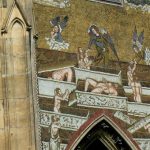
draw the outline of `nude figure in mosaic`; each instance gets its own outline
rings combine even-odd
[[[54,104],[54,112],[59,113],[60,113],[61,101],[68,101],[69,93],[68,89],[67,91],[66,89],[65,93],[62,93],[60,89],[58,88],[56,88],[55,91]]]
[[[104,93],[110,95],[112,95],[117,96],[118,94],[117,90],[117,86],[115,86],[111,83],[106,81],[104,82],[99,82],[93,79],[87,78],[85,82],[85,89],[83,90],[88,91],[89,86],[91,86],[94,88],[90,91],[93,93],[101,94]]]
[[[71,82],[73,77],[73,73],[71,69],[72,68],[63,68],[65,69],[58,70],[53,72],[52,75],[52,79],[59,80],[60,81],[64,81],[65,79],[69,82]]]
[[[89,59],[88,52],[88,50],[83,50],[80,46],[78,49],[77,59],[78,57],[78,67],[82,69],[90,69],[90,67],[93,61],[91,60],[93,59]]]
[[[127,73],[128,81],[128,85],[131,86],[131,82],[133,82],[133,76],[135,73],[136,66],[137,62],[134,60],[135,61],[131,61],[129,66],[128,67]]]
[[[137,102],[142,102],[141,97],[142,91],[142,87],[140,82],[139,82],[137,77],[136,76],[133,78],[133,82],[132,80],[131,85],[134,97],[134,101]]]

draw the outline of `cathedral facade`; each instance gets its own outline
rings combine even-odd
[[[150,5],[149,1],[120,0],[0,0],[0,25],[1,29],[0,40],[0,117],[0,150],[90,150],[94,149],[119,150],[150,150],[150,44],[149,42],[150,38]]]

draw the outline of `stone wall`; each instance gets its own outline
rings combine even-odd
[[[33,25],[31,21],[32,17],[31,9],[32,5],[31,1],[26,1],[7,0],[7,7],[3,8],[4,7],[0,8],[0,27],[1,31],[0,38],[0,58],[1,56],[0,63],[0,119],[0,136],[1,144],[0,149],[5,150],[26,150],[28,149],[35,150],[35,138],[34,123],[33,106],[34,106],[33,102],[32,75],[31,59],[31,47],[34,47],[32,42],[31,37],[32,32],[29,24]],[[30,15],[30,18],[26,18],[26,15]],[[29,6],[27,11],[25,5]],[[28,12],[24,13],[26,11]]]

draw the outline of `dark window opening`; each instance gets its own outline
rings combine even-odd
[[[84,137],[80,142],[76,148],[74,149],[77,150],[132,150],[131,148],[128,144],[122,137],[107,121],[103,120],[90,130]]]
[[[86,149],[87,150],[93,150],[97,149],[102,150],[110,150],[98,139],[97,139],[89,145]]]

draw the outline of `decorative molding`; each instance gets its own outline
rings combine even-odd
[[[50,143],[48,142],[42,141],[42,150],[50,150],[50,146],[49,148]],[[67,146],[67,144],[60,143],[60,150],[65,150]]]
[[[50,143],[48,142],[46,142],[42,141],[42,150],[50,150],[50,146],[49,148]]]
[[[62,144],[61,142],[60,146],[60,150],[66,150],[67,144]]]
[[[149,107],[150,109],[150,104],[139,103],[135,102],[128,102],[128,108],[127,106],[128,110],[128,113],[131,115],[137,116],[144,117],[150,114],[150,110]]]
[[[150,88],[148,87],[142,87],[142,95],[145,95],[150,96]],[[125,93],[127,93],[132,94],[133,92],[131,86],[123,86]]]
[[[40,122],[41,126],[45,127],[49,127],[51,123],[51,120],[52,116],[56,115],[59,116],[61,127],[61,129],[66,130],[77,131],[83,123],[84,124],[88,119],[88,115],[89,115],[88,113],[86,117],[85,117],[73,115],[69,114],[57,113],[54,112],[41,110],[40,113]]]
[[[77,105],[80,106],[86,107],[99,108],[105,108],[109,109],[118,110],[127,111],[127,98],[125,97],[113,96],[100,94],[96,94],[87,92],[76,91],[77,101]]]
[[[150,150],[150,139],[145,139],[135,138],[134,140],[137,142],[141,149],[142,150]]]
[[[54,96],[54,91],[56,88],[60,88],[63,93],[67,90],[69,90],[69,92],[71,92],[76,89],[76,84],[72,82],[62,81],[55,80],[46,78],[42,78],[38,77],[39,94],[39,95],[43,96],[52,97]]]
[[[59,8],[63,8],[70,7],[70,0],[61,0],[61,2],[55,1],[57,0],[34,0],[34,3],[37,3],[49,6],[51,6]]]
[[[74,67],[76,79],[76,83],[77,83],[79,79],[84,80],[88,79],[86,78],[91,78],[97,81],[102,81],[104,77],[107,81],[121,84],[122,83],[121,72],[121,71],[117,74],[106,73],[106,72],[95,71],[84,69]]]
[[[45,70],[38,71],[39,75],[41,73],[47,72],[51,72],[60,70],[68,68],[73,68],[75,66],[71,65],[72,66],[68,65],[67,66],[62,68],[63,67],[58,68],[60,67],[56,68]]]
[[[146,117],[137,122],[129,128],[128,129],[129,132],[133,134],[135,132],[149,123],[150,123],[150,115]]]
[[[90,0],[88,1],[94,2],[107,4],[112,5],[119,6],[123,6],[124,2],[124,0]]]
[[[134,141],[132,136],[125,128],[126,125],[121,123],[122,122],[115,118],[112,112],[113,111],[107,110],[99,109],[99,111],[95,112],[88,120],[87,122],[83,124],[79,130],[73,134],[71,139],[67,146],[66,150],[72,150],[76,148],[81,140],[88,134],[91,129],[101,122],[104,121],[108,123],[115,129],[126,142],[130,145],[131,149],[136,150],[140,150],[139,145]]]
[[[122,112],[121,111],[117,111],[114,115],[115,117],[121,120],[130,125],[131,125],[137,121],[135,119],[131,119],[130,117],[126,115]]]

